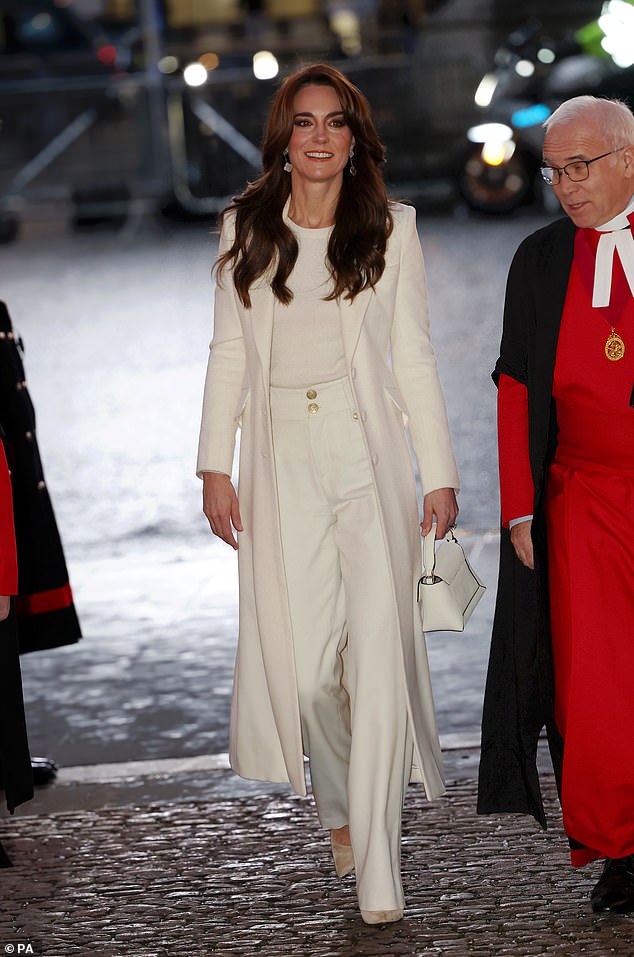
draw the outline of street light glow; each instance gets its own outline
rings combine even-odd
[[[515,72],[520,76],[524,78],[529,78],[535,73],[535,66],[532,61],[525,59],[520,59],[515,66]]]
[[[485,108],[489,106],[492,100],[494,93],[499,81],[497,76],[493,73],[486,73],[478,85],[474,98],[476,105],[480,107]]]
[[[166,74],[173,74],[178,68],[179,62],[176,56],[168,55],[161,58],[158,63],[158,68],[161,73]]]
[[[537,52],[537,57],[541,63],[547,64],[551,64],[555,61],[556,57],[555,52],[551,49],[547,47],[543,47]]]
[[[470,141],[474,143],[486,143],[492,141],[504,142],[513,138],[513,131],[508,125],[500,123],[485,123],[470,128],[467,132],[467,136]]]
[[[253,72],[255,77],[261,80],[272,79],[277,76],[279,69],[279,64],[274,54],[269,51],[263,50],[255,53],[253,57]]]
[[[601,42],[602,48],[609,54],[616,65],[624,69],[634,65],[634,6],[622,0],[609,0],[603,5],[602,14],[598,20],[598,25],[605,35]]]
[[[515,151],[515,144],[513,140],[509,140],[502,142],[499,140],[490,140],[483,145],[482,152],[482,159],[487,165],[496,167],[501,165],[509,160]]]
[[[183,72],[183,77],[187,85],[193,87],[198,87],[204,85],[207,80],[207,71],[203,65],[197,62],[188,65]]]
[[[220,63],[220,57],[214,52],[208,52],[200,55],[198,62],[202,64],[208,72],[210,72],[218,68]]]

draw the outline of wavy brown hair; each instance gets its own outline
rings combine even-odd
[[[265,128],[262,149],[263,172],[223,211],[223,217],[230,212],[235,212],[235,238],[232,246],[219,257],[217,267],[219,277],[226,266],[232,266],[234,284],[241,302],[249,309],[251,303],[249,291],[254,282],[274,268],[270,285],[276,298],[285,305],[291,301],[292,294],[286,283],[297,259],[298,245],[293,233],[283,220],[282,212],[291,190],[291,176],[283,170],[283,151],[287,148],[293,129],[295,95],[306,85],[330,86],[334,89],[355,142],[354,161],[357,176],[350,176],[350,166],[346,165],[327,253],[334,287],[327,299],[345,298],[351,300],[362,290],[377,283],[385,268],[385,250],[393,224],[381,169],[385,160],[385,151],[374,126],[366,97],[343,74],[329,65],[316,64],[302,68],[285,79],[276,93]]]

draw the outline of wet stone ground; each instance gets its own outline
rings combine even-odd
[[[324,832],[319,829],[310,800],[277,795],[225,801],[81,811],[20,819],[10,825],[5,844],[19,866],[0,872],[0,951],[30,943],[39,957],[163,957],[181,953],[198,957],[442,957],[630,957],[634,951],[634,917],[592,915],[587,897],[601,865],[572,870],[561,834],[552,779],[547,784],[547,809],[554,827],[544,834],[528,818],[477,817],[474,810],[475,783],[471,780],[451,784],[447,797],[429,806],[418,787],[409,788],[404,817],[403,871],[407,905],[404,921],[380,928],[364,925],[357,911],[353,877],[336,879]]]

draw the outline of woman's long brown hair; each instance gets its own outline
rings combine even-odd
[[[225,266],[233,267],[233,281],[241,302],[248,309],[251,304],[249,289],[261,277],[275,268],[271,281],[272,292],[281,303],[288,304],[293,296],[286,283],[297,258],[298,246],[293,233],[283,220],[282,213],[291,189],[291,175],[283,170],[283,153],[290,140],[294,122],[293,104],[297,92],[306,85],[324,85],[334,88],[355,141],[354,156],[356,175],[351,177],[349,163],[345,168],[335,219],[328,246],[328,259],[334,286],[328,299],[345,298],[351,300],[362,290],[377,283],[385,268],[385,250],[393,223],[381,169],[385,159],[385,151],[373,124],[369,106],[363,94],[339,71],[325,64],[315,64],[304,68],[289,76],[277,91],[265,128],[262,151],[263,174],[232,201],[222,215],[235,211],[235,238],[232,246],[219,257],[217,264],[219,279]]]

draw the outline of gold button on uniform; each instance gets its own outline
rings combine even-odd
[[[352,416],[353,420],[357,420],[359,419],[359,415],[356,411],[352,413]]]
[[[317,396],[317,392],[313,389],[309,389],[306,393],[306,397],[311,400],[314,400]]]
[[[315,414],[317,413],[319,409],[319,405],[317,403],[311,402],[308,406],[308,412],[311,414]]]

